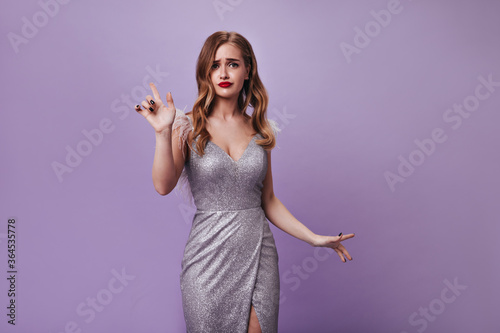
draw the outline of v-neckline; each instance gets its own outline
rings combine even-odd
[[[233,163],[237,163],[242,160],[245,155],[251,144],[254,140],[258,133],[254,135],[247,145],[243,153],[238,160],[234,160],[228,153],[216,144],[210,139],[208,139],[208,142],[212,143],[212,144],[226,155]]]
[[[218,149],[234,163],[237,163],[242,160],[250,146],[259,133],[256,133],[251,139],[247,145],[243,153],[238,160],[234,160],[228,153],[216,144],[210,139],[207,141],[211,143]],[[187,117],[191,125],[191,128],[194,129],[194,127],[191,119],[188,115]]]

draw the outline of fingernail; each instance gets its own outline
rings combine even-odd
[[[152,99],[150,102],[151,105],[154,105],[155,103]]]
[[[138,109],[139,109],[139,105],[136,105],[135,108]]]
[[[152,113],[154,110],[154,109],[150,107],[149,108],[149,109]]]
[[[338,236],[341,236],[342,235],[342,231],[341,234],[340,232]]]

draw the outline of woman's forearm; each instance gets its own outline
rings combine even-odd
[[[276,196],[272,196],[272,198],[262,203],[263,209],[268,220],[274,224],[275,226],[294,237],[304,241],[314,247],[316,243],[316,234],[314,233],[292,215],[280,200]]]
[[[159,194],[164,195],[170,193],[175,186],[176,182],[176,173],[172,149],[172,129],[168,129],[161,132],[155,132],[156,140],[155,152],[152,170],[153,183],[156,190]]]

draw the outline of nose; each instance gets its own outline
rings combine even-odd
[[[227,74],[227,70],[225,66],[221,66],[220,69],[220,78],[222,79],[226,79],[228,78]]]

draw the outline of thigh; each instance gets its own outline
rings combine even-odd
[[[249,324],[248,333],[262,333],[262,332],[257,316],[256,312],[253,306],[254,305],[251,306]]]

